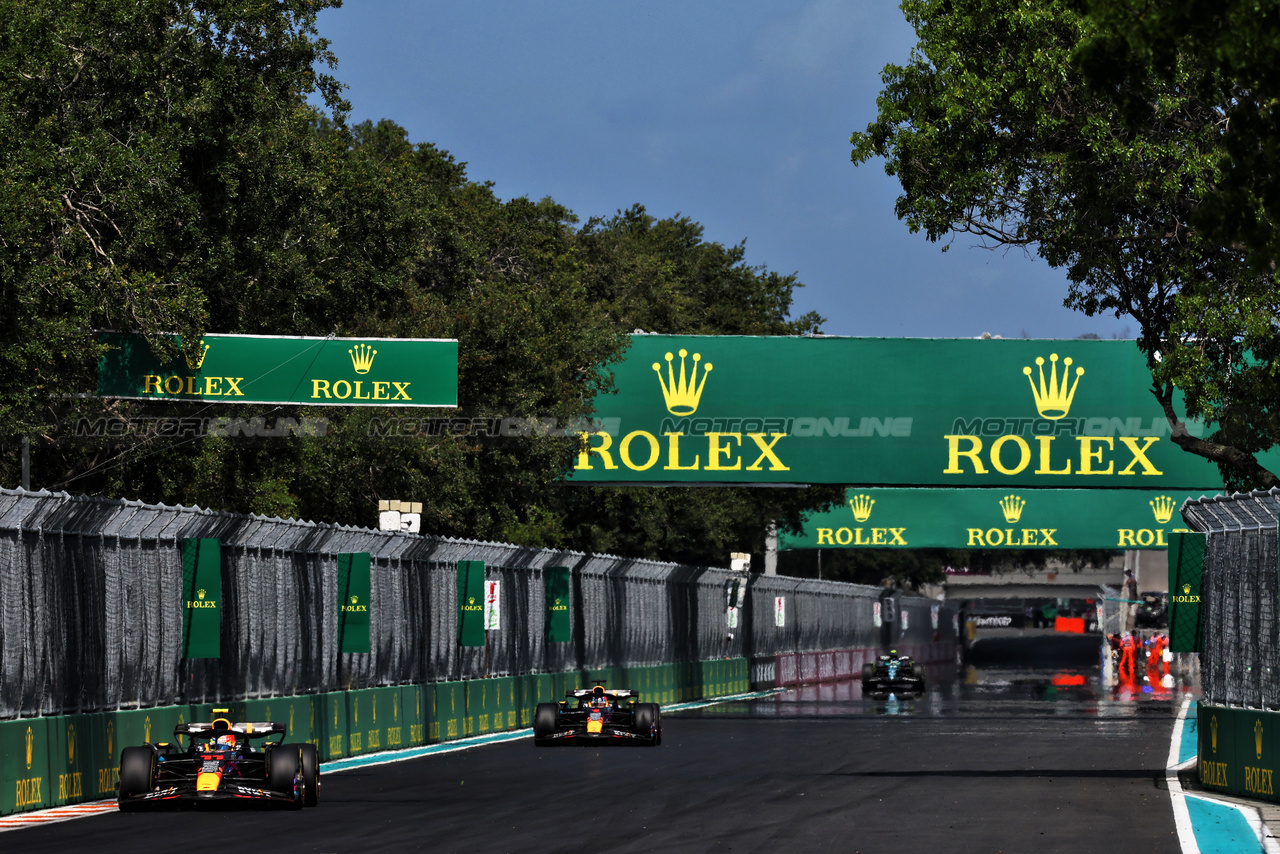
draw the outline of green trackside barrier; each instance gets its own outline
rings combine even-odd
[[[532,674],[525,677],[525,699],[521,711],[521,720],[524,726],[531,726],[533,710],[539,702],[558,702],[563,695],[557,695],[555,681],[550,674]]]
[[[430,719],[430,705],[427,699],[425,685],[400,686],[403,736],[406,740],[404,746],[420,746],[427,743],[427,724]]]
[[[348,756],[379,752],[396,747],[404,746],[404,734],[398,725],[401,699],[399,688],[376,688],[347,691],[348,727]],[[388,743],[393,737],[397,740],[395,746]]]
[[[1278,801],[1276,773],[1280,766],[1280,713],[1200,705],[1197,712],[1198,736],[1198,770],[1201,783],[1205,788],[1249,798]]]
[[[444,741],[463,737],[469,734],[463,731],[466,713],[465,683],[456,682],[436,683],[430,687],[434,689],[435,696],[434,717],[432,723],[432,732],[430,741]]]
[[[42,717],[0,723],[0,779],[5,783],[0,789],[0,815],[48,806],[51,799],[48,756],[48,721]]]
[[[321,716],[318,722],[324,733],[320,747],[321,761],[329,761],[345,757],[349,748],[349,738],[348,711],[345,692],[334,692],[320,695],[322,702],[318,710]]]

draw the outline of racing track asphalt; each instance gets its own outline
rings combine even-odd
[[[1175,712],[1168,698],[1115,699],[1094,685],[1052,686],[1053,672],[1008,668],[969,673],[950,683],[934,678],[927,696],[909,703],[864,700],[855,682],[665,715],[665,744],[656,748],[532,747],[532,738],[326,775],[320,807],[299,812],[194,811],[105,815],[0,834],[5,852],[232,851],[315,852],[421,851],[446,852],[643,851],[1034,852],[1179,852],[1163,769]]]

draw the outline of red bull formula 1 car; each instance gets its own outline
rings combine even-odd
[[[237,801],[291,808],[317,805],[321,786],[317,748],[310,744],[283,744],[286,725],[272,722],[232,722],[228,717],[216,717],[212,722],[181,724],[174,728],[175,743],[158,743],[127,747],[122,750],[118,789],[118,804],[122,812],[167,804],[195,804]],[[253,745],[254,740],[279,736],[281,740]],[[214,709],[214,714],[226,714],[226,709]],[[185,748],[181,745],[184,737],[189,741]]]
[[[534,736],[536,745],[543,746],[560,743],[624,743],[656,747],[662,740],[661,710],[658,704],[638,702],[640,694],[632,690],[610,690],[597,683],[593,688],[567,691],[565,701],[537,704],[534,717]]]

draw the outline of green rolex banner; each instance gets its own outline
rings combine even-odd
[[[183,621],[182,654],[185,658],[220,658],[221,572],[220,545],[218,539],[200,538],[186,538],[181,541],[183,576]]]
[[[572,638],[572,627],[570,613],[571,590],[570,585],[571,577],[569,567],[547,567],[544,571],[546,601],[547,605],[547,640],[551,642],[569,642]]]
[[[1169,582],[1169,624],[1170,652],[1201,652],[1202,627],[1201,601],[1205,547],[1205,535],[1201,533],[1172,533],[1170,537],[1168,560]]]
[[[486,641],[486,635],[484,625],[484,595],[485,565],[483,561],[471,560],[458,561],[458,602],[459,606],[458,639],[460,646],[483,647]]]
[[[339,653],[367,653],[371,651],[370,632],[371,564],[370,553],[342,553],[337,555],[338,627]]]

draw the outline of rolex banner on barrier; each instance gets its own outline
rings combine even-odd
[[[460,646],[483,647],[486,642],[486,635],[484,619],[485,565],[483,561],[473,560],[458,561],[458,641]]]
[[[779,531],[779,550],[884,548],[1017,549],[1166,549],[1173,534],[1189,530],[1177,510],[1187,498],[1199,498],[1201,493],[1130,490],[1037,490],[868,488],[847,490],[844,503],[824,513],[809,514],[799,535]]]
[[[1222,481],[1215,465],[1174,445],[1166,418],[1150,392],[1151,374],[1133,341],[928,339],[634,335],[624,361],[613,367],[617,394],[596,399],[598,430],[580,434],[585,444],[568,479],[582,483],[755,483],[762,484],[851,483],[884,486],[986,486],[994,488],[1118,488],[1217,492]],[[1192,435],[1208,435],[1213,428],[1188,421]]]
[[[371,619],[370,603],[371,591],[371,559],[369,553],[339,553],[337,557],[338,625],[338,649],[340,653],[367,653],[371,651],[370,629]]]
[[[1168,558],[1169,586],[1169,651],[1174,652],[1201,652],[1202,634],[1201,601],[1206,538],[1203,533],[1187,532],[1174,535],[1171,539]]]
[[[458,403],[458,341],[452,340],[368,338],[351,339],[209,334],[202,338],[198,355],[177,355],[173,361],[161,364],[141,335],[103,332],[98,340],[109,348],[98,362],[98,396],[166,401],[196,401],[234,403],[269,403],[336,406],[456,407]]]
[[[222,608],[220,542],[215,538],[186,538],[181,541],[181,550],[183,577],[183,618],[182,657],[187,658],[220,658],[220,628]]]
[[[572,626],[570,614],[571,594],[571,570],[566,567],[547,567],[544,571],[546,601],[547,605],[547,640],[551,642],[569,642],[572,638]]]

